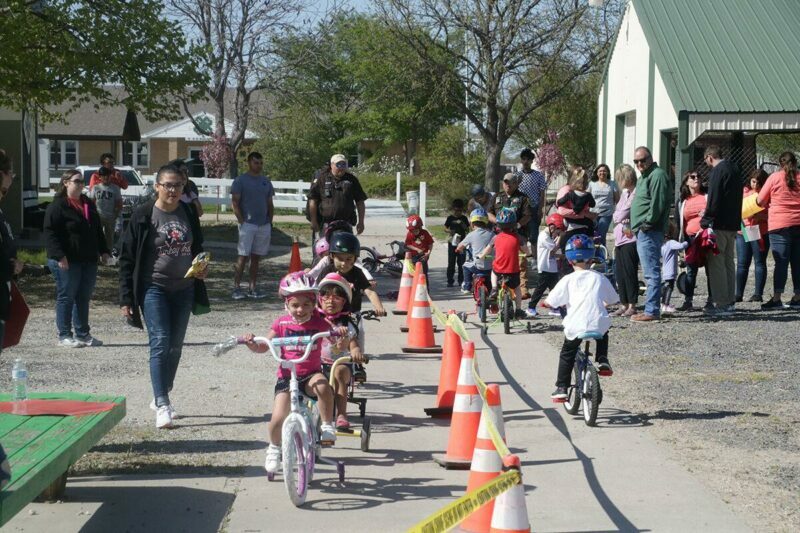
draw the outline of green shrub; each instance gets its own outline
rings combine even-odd
[[[358,172],[356,168],[359,181],[368,197],[373,198],[395,198],[396,192],[396,176],[392,175],[364,172]],[[405,192],[409,190],[417,190],[419,187],[420,177],[404,175],[401,178],[401,197],[405,198]]]

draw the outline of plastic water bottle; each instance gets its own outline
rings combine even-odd
[[[15,401],[19,401],[27,399],[27,386],[28,374],[26,366],[23,360],[19,358],[17,358],[14,363],[12,371],[13,391],[13,396]]]

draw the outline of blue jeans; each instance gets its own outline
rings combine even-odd
[[[744,291],[747,281],[751,262],[755,262],[755,285],[754,296],[762,296],[766,282],[767,274],[767,268],[766,264],[769,247],[769,242],[768,238],[764,238],[765,250],[761,251],[759,245],[759,241],[745,242],[744,237],[739,234],[736,238],[737,268],[736,273],[736,298],[743,298]]]
[[[70,262],[69,267],[65,272],[60,269],[56,260],[50,258],[47,263],[56,283],[56,324],[60,340],[73,337],[72,328],[77,339],[86,340],[90,337],[89,314],[89,304],[95,287],[97,272],[97,262],[90,263]]]
[[[773,252],[773,256],[775,263],[773,281],[774,293],[779,294],[784,293],[787,280],[789,266],[791,266],[791,271],[794,293],[796,295],[800,295],[800,225],[774,231],[769,233],[769,242]]]
[[[467,290],[472,290],[473,286],[473,277],[477,274],[483,274],[487,279],[487,286],[491,286],[490,278],[491,274],[491,270],[481,270],[477,268],[473,265],[469,266],[464,266],[463,269],[464,278],[462,286],[462,289]]]
[[[172,388],[179,363],[186,331],[193,303],[194,287],[172,292],[151,284],[145,291],[143,303],[143,312],[149,338],[150,356],[149,360],[151,380],[156,406],[169,405],[169,392]]]
[[[612,220],[612,215],[607,215],[603,216],[599,216],[596,221],[595,231],[600,237],[602,246],[606,246],[606,241],[608,230],[611,224]]]
[[[661,283],[661,248],[664,236],[663,232],[658,230],[645,231],[639,230],[637,234],[637,250],[643,270],[647,288],[646,290],[644,312],[649,315],[656,317],[660,317]]]

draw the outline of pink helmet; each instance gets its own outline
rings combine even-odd
[[[407,218],[406,225],[407,229],[411,229],[416,228],[421,229],[423,225],[423,222],[420,216],[416,215],[412,215]]]
[[[324,237],[317,240],[314,246],[315,255],[320,256],[328,252],[330,247],[328,241]]]
[[[341,275],[335,272],[327,274],[319,284],[318,287],[321,291],[325,286],[339,286],[345,293],[347,298],[347,302],[350,303],[352,299],[352,289],[350,283]]]
[[[313,298],[318,292],[318,288],[314,285],[314,281],[303,272],[299,271],[287,275],[282,278],[279,284],[279,295],[286,298],[303,294],[307,295]]]

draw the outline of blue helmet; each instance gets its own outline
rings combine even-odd
[[[584,234],[576,234],[569,239],[566,245],[565,252],[566,258],[570,263],[581,262],[586,262],[593,258],[595,253],[594,243],[590,237]]]
[[[517,220],[516,212],[512,209],[506,208],[502,208],[496,216],[496,223],[502,227],[512,226],[516,224]]]
[[[476,222],[482,222],[487,225],[488,221],[488,216],[486,212],[483,208],[480,207],[473,210],[470,214],[469,219],[471,223]]]

